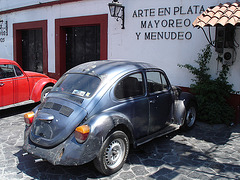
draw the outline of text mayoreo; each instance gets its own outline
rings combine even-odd
[[[191,20],[189,19],[163,19],[163,20],[141,21],[141,28],[152,28],[167,27],[171,28],[172,27],[189,27],[191,24]]]

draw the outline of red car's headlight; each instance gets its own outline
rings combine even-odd
[[[78,143],[82,143],[85,142],[88,136],[90,131],[90,127],[87,125],[83,125],[81,126],[80,126],[76,128],[74,133],[75,135],[76,140]]]
[[[32,111],[30,112],[29,112],[25,114],[24,113],[24,118],[26,125],[30,126],[32,124],[34,117],[35,113]]]

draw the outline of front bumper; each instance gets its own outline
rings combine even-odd
[[[68,137],[65,141],[54,147],[50,148],[45,148],[37,145],[32,142],[29,137],[29,133],[31,128],[26,128],[25,133],[24,141],[23,150],[30,154],[43,159],[53,164],[54,165],[67,165],[65,166],[81,165],[87,163],[91,161],[95,158],[99,151],[101,146],[101,141],[98,140],[98,138],[94,138],[90,135],[87,140],[87,141],[82,144],[80,144],[75,140],[74,133]]]

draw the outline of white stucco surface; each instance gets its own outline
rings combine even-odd
[[[194,65],[200,51],[208,43],[201,29],[193,28],[192,23],[197,16],[201,14],[203,9],[223,3],[236,1],[230,0],[226,1],[222,0],[173,0],[169,1],[163,0],[119,0],[125,7],[125,29],[121,29],[121,20],[117,21],[109,15],[108,20],[108,59],[122,59],[136,61],[145,61],[156,65],[166,71],[172,84],[187,87],[191,85],[193,76],[185,69],[178,68],[177,64],[184,64],[188,63]],[[55,72],[55,19],[73,17],[88,16],[102,14],[109,14],[108,3],[112,0],[85,0],[77,2],[67,3],[52,6],[13,12],[14,13],[4,14],[0,15],[0,20],[8,21],[8,35],[0,36],[0,38],[4,38],[4,42],[0,42],[0,57],[3,58],[13,59],[13,24],[17,23],[43,20],[47,20],[48,46],[48,72]],[[240,50],[236,46],[236,59],[234,63],[230,68],[229,80],[234,86],[234,90],[239,91],[240,87],[238,80],[240,76]],[[2,0],[0,3],[0,11],[13,7],[29,5],[36,3],[36,0],[30,0],[22,3],[11,0]],[[211,69],[210,72],[215,78],[221,66],[216,60],[217,55],[212,47],[213,53],[210,65]],[[240,44],[240,29],[237,27],[235,40]],[[213,40],[215,36],[215,28],[212,26],[211,32]],[[169,39],[168,34],[172,35]],[[6,6],[1,6],[3,4]]]

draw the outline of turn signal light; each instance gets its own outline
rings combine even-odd
[[[75,135],[76,140],[78,143],[82,143],[85,142],[88,136],[90,131],[90,127],[87,125],[83,125],[81,126],[80,126],[76,128],[74,133]]]
[[[24,118],[26,125],[30,126],[32,123],[34,118],[34,114],[35,115],[33,111],[29,112],[25,114],[24,113]]]

